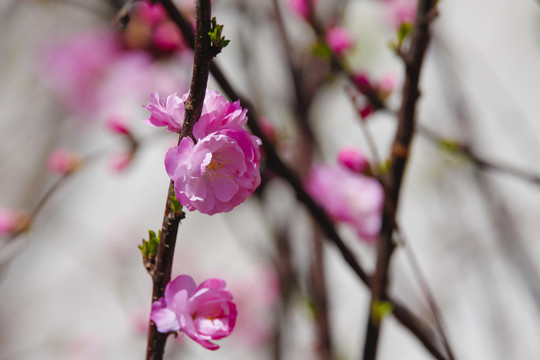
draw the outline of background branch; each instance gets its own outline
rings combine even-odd
[[[390,167],[385,188],[385,204],[383,214],[382,226],[377,246],[377,258],[376,269],[370,283],[371,293],[368,322],[363,355],[363,360],[374,360],[376,357],[382,320],[375,315],[375,309],[384,298],[387,291],[389,279],[389,269],[391,258],[396,246],[393,240],[393,236],[395,228],[395,218],[397,210],[401,186],[413,138],[415,127],[417,101],[420,95],[419,86],[419,80],[424,57],[430,39],[429,28],[434,12],[436,1],[432,0],[420,0],[418,6],[408,50],[403,55],[406,76],[403,88],[403,96],[400,110],[398,114],[398,125],[391,151]],[[445,340],[445,347],[450,359],[454,358]]]

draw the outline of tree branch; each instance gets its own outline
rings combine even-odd
[[[377,258],[376,269],[370,283],[371,291],[371,300],[363,356],[363,360],[374,360],[376,357],[382,319],[375,316],[375,306],[385,298],[388,285],[388,276],[390,261],[396,245],[393,240],[393,235],[395,228],[395,218],[397,210],[401,186],[415,129],[416,111],[417,101],[420,95],[419,86],[419,80],[424,57],[430,39],[429,28],[435,6],[437,0],[420,0],[418,6],[409,48],[404,54],[406,77],[403,89],[403,97],[400,110],[398,114],[398,126],[392,146],[390,168],[387,182],[388,186],[385,190],[385,204],[383,214],[383,220],[379,240],[377,244]],[[453,356],[447,345],[446,349],[451,360]]]
[[[212,56],[210,52],[210,41],[209,37],[211,8],[210,0],[196,0],[196,36],[194,44],[194,59],[193,72],[189,96],[185,103],[185,115],[182,130],[179,138],[179,142],[186,136],[192,136],[192,128],[201,115],[207,84],[209,67]],[[169,187],[162,228],[160,242],[156,259],[156,264],[152,277],[153,283],[152,302],[156,301],[163,296],[165,287],[170,280],[174,251],[179,223],[184,216],[183,211],[175,212],[170,208],[174,193],[173,182],[171,181]],[[154,323],[150,320],[147,344],[146,360],[159,360],[163,358],[164,349],[168,334],[159,333]]]

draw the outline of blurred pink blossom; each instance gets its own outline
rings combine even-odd
[[[124,171],[128,166],[131,162],[133,155],[131,152],[117,152],[119,153],[114,153],[109,159],[109,169],[115,173],[120,173]]]
[[[42,52],[40,65],[44,78],[66,107],[75,114],[94,119],[100,119],[119,114],[130,114],[147,96],[152,90],[169,91],[186,82],[182,75],[176,74],[167,67],[154,61],[150,53],[142,51],[126,50],[118,34],[113,32],[93,31],[74,35],[70,38],[49,46]]]
[[[379,80],[377,84],[377,88],[381,91],[387,93],[389,93],[393,91],[396,86],[398,81],[396,75],[393,73],[385,73]]]
[[[364,171],[369,168],[369,162],[363,153],[356,149],[351,147],[342,148],[338,154],[337,160],[339,164],[355,172],[360,173]]]
[[[4,208],[0,208],[0,236],[8,235],[16,231],[18,227],[19,220],[20,214],[10,209]]]
[[[326,211],[333,218],[353,226],[360,237],[368,241],[375,240],[381,227],[383,202],[384,193],[382,188],[377,180],[351,171],[341,166],[325,166],[319,165],[312,168],[306,184],[306,190]]]
[[[218,345],[209,341],[223,338],[231,334],[235,326],[237,314],[236,306],[229,291],[225,290],[225,281],[218,279],[208,279],[197,287],[193,279],[187,275],[180,275],[167,284],[164,296],[153,303],[150,318],[156,325],[159,332],[166,333],[180,330],[189,337],[207,349],[214,350],[219,349]]]
[[[114,133],[122,135],[125,135],[129,133],[129,130],[123,117],[116,115],[114,115],[107,118],[106,123],[107,128]]]
[[[315,3],[315,0],[293,0],[289,0],[288,4],[291,9],[297,14],[304,18],[308,18],[310,10],[308,2],[309,1],[313,4]]]
[[[272,308],[276,303],[280,294],[280,287],[278,275],[273,267],[269,266],[259,266],[244,277],[242,277],[234,288],[236,303],[238,311],[238,315],[235,333],[233,338],[245,346],[252,348],[263,346],[270,340],[272,334],[273,318],[273,313]]]
[[[153,39],[154,45],[160,50],[166,52],[171,52],[187,48],[181,33],[177,26],[171,21],[165,21],[158,25],[154,28]]]
[[[390,23],[393,27],[398,28],[400,27],[402,23],[412,23],[416,14],[417,0],[383,0],[383,8]]]
[[[152,1],[141,1],[136,8],[133,15],[136,18],[147,23],[148,25],[153,26],[167,19],[167,15],[166,11],[160,3],[152,4]]]
[[[350,49],[352,45],[352,40],[349,34],[345,28],[339,26],[335,26],[327,30],[326,35],[326,41],[329,47],[332,51],[338,55],[343,55],[346,51]]]
[[[65,175],[75,170],[82,164],[82,160],[79,155],[78,155],[71,150],[66,148],[58,148],[51,153],[48,158],[47,163],[48,170],[53,173]]]

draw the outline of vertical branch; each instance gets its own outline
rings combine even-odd
[[[210,50],[211,45],[208,33],[210,29],[210,19],[211,9],[210,0],[196,0],[196,33],[194,47],[194,62],[192,79],[189,96],[185,103],[185,113],[183,125],[179,140],[186,136],[192,136],[192,128],[201,115],[206,88],[210,61],[212,57]],[[171,271],[178,228],[180,221],[184,216],[183,212],[174,212],[171,208],[171,202],[173,198],[173,182],[171,181],[169,186],[158,252],[156,256],[156,265],[153,271],[152,278],[153,283],[152,302],[156,301],[164,295],[164,290],[171,277]],[[146,360],[162,360],[168,334],[159,333],[154,323],[150,321],[147,342]]]
[[[375,316],[374,308],[385,297],[388,285],[388,273],[391,257],[396,246],[392,239],[395,227],[395,219],[401,186],[415,128],[416,105],[420,94],[418,86],[422,64],[429,41],[429,27],[436,2],[435,0],[420,0],[418,6],[409,48],[402,56],[405,63],[406,78],[403,89],[403,97],[398,116],[398,125],[391,151],[391,162],[386,191],[382,226],[378,243],[376,269],[370,283],[372,294],[371,298],[363,358],[365,360],[374,360],[376,356],[380,331],[381,319]]]

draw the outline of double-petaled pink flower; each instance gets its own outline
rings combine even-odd
[[[247,123],[246,110],[241,108],[239,102],[230,103],[216,91],[207,91],[201,116],[193,129],[193,136],[197,143],[190,137],[183,138],[179,145],[170,149],[165,158],[166,171],[173,181],[176,196],[180,203],[191,211],[196,210],[209,215],[229,211],[246,200],[260,184],[260,174],[259,169],[260,155],[259,150],[260,140],[241,127]],[[173,94],[164,100],[154,93],[152,102],[145,107],[152,112],[146,123],[155,126],[167,126],[169,131],[180,131],[184,113],[183,104],[187,98],[187,94],[180,98]]]
[[[375,240],[381,227],[384,193],[380,184],[376,179],[363,175],[343,166],[318,165],[312,168],[305,186],[307,191],[325,210],[335,220],[341,221],[353,226],[360,237],[368,241]]]
[[[155,324],[159,332],[166,333],[180,330],[189,337],[207,349],[214,350],[219,349],[218,345],[210,341],[220,339],[230,335],[235,326],[237,314],[236,306],[233,302],[231,293],[225,289],[225,281],[218,279],[210,279],[205,281],[197,287],[193,279],[187,275],[180,275],[166,286],[164,297],[153,303],[150,318]]]

